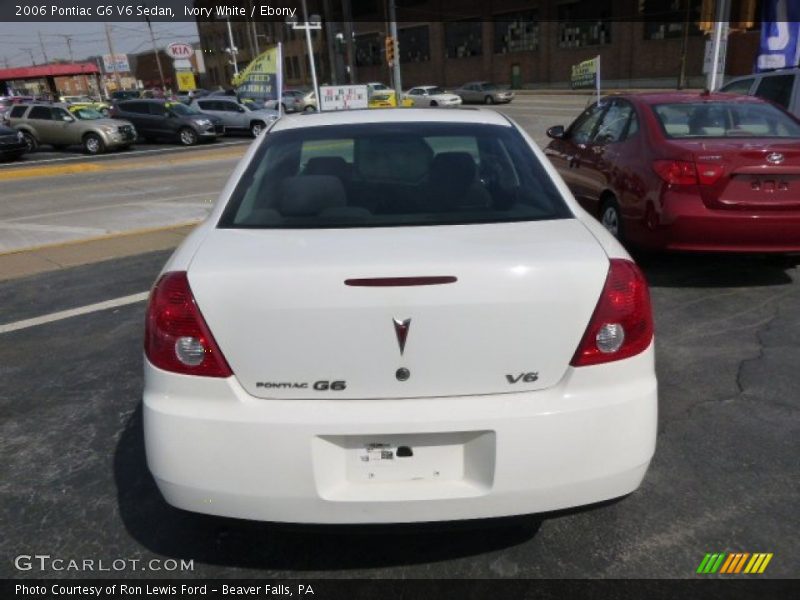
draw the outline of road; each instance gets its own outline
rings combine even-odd
[[[133,559],[170,558],[194,560],[194,571],[157,573],[159,577],[302,577],[449,578],[692,577],[705,552],[774,552],[774,557],[763,577],[797,577],[800,540],[796,508],[800,503],[797,457],[800,453],[800,312],[800,259],[704,255],[639,257],[653,290],[660,399],[658,448],[642,487],[629,497],[591,507],[538,516],[536,520],[491,522],[460,528],[438,526],[333,528],[289,527],[196,515],[173,509],[162,500],[145,465],[141,421],[143,300],[67,317],[58,312],[146,292],[170,252],[162,250],[0,281],[0,523],[0,577],[81,577],[81,571],[17,571],[12,564],[15,555],[40,553],[70,559]],[[32,223],[86,225],[87,219],[49,221],[41,214],[58,209],[53,191],[71,190],[65,210],[89,209],[83,215],[101,215],[133,202],[138,210],[190,211],[202,208],[204,200],[174,198],[184,194],[217,193],[232,165],[214,159],[114,173],[131,185],[141,173],[149,190],[170,186],[163,207],[149,207],[150,197],[100,197],[108,173],[44,178],[27,181],[31,195],[9,201],[3,182],[3,220],[33,216]],[[562,123],[556,109],[521,103],[504,108],[541,140],[540,126]],[[152,572],[129,569],[110,575],[130,577],[153,576]]]

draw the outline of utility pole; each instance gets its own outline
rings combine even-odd
[[[351,0],[343,0],[344,31],[347,60],[347,70],[350,84],[356,83],[357,77],[355,55],[355,49],[353,40],[354,36],[352,16],[352,9]]]
[[[311,38],[311,29],[321,30],[321,26],[318,22],[313,26],[309,21],[306,0],[302,0],[302,6],[304,22],[303,28],[305,32],[308,54],[309,63],[312,77],[312,83],[317,102],[316,103],[317,112],[321,112],[321,100],[318,86],[315,63],[312,43]],[[298,29],[297,23],[293,26]]]
[[[396,15],[396,11],[395,0],[389,0],[390,37],[394,46],[394,58],[392,66],[393,72],[393,86],[396,93],[397,105],[401,106],[402,90],[402,86],[400,64],[400,59],[398,37]]]
[[[686,4],[681,48],[680,67],[677,85],[677,89],[680,90],[686,86],[686,63],[688,48],[688,44],[691,10],[691,0],[685,0]]]
[[[54,34],[64,38],[68,49],[68,53],[71,64],[74,62],[74,58],[73,54],[72,45],[71,46],[73,36],[65,34]]]
[[[161,62],[160,57],[152,27],[149,17],[146,17],[145,19],[147,23],[152,44],[155,58],[158,70],[160,79],[162,91],[166,94],[166,88],[164,76]]]
[[[42,37],[41,32],[38,32],[38,36],[42,53],[44,58],[45,64],[49,64],[49,60],[46,51],[44,43]]]
[[[239,72],[238,69],[237,59],[238,49],[235,45],[232,30],[230,18],[227,18],[227,28],[229,39],[229,48],[231,59],[234,69],[234,75],[237,76]]]
[[[117,88],[117,90],[121,89],[121,82],[119,74],[117,70],[117,66],[111,36],[111,27],[109,23],[105,23],[105,32],[109,49],[111,56],[112,67],[115,80]]]
[[[724,61],[726,54],[727,38],[730,13],[730,0],[717,0],[716,10],[715,25],[713,32],[712,60],[711,67],[711,72],[709,76],[708,89],[712,92],[716,90],[718,83],[718,64],[722,61],[721,70],[721,75],[724,75],[725,68]]]
[[[31,62],[33,66],[36,66],[36,64],[34,56],[32,49],[28,48],[21,48],[21,50],[28,53],[30,57]]]

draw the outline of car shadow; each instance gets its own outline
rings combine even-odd
[[[772,286],[792,284],[792,277],[786,272],[800,265],[800,254],[781,255],[690,253],[648,253],[632,251],[632,255],[644,272],[651,287],[678,288],[724,288]]]
[[[126,530],[140,544],[157,555],[226,567],[303,571],[358,569],[430,563],[477,555],[512,547],[530,541],[537,533],[542,521],[542,515],[452,523],[341,526],[295,525],[251,521],[196,514],[171,507],[163,499],[147,467],[144,448],[141,404],[126,423],[117,445],[114,457],[114,473],[120,514]]]

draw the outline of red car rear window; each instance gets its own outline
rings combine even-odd
[[[800,136],[800,124],[787,114],[767,103],[717,101],[719,102],[673,103],[655,104],[652,108],[666,136],[674,139],[697,138],[760,137],[774,138],[795,137]]]

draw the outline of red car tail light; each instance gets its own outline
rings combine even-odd
[[[693,185],[698,183],[696,167],[694,162],[678,160],[657,160],[653,162],[653,170],[667,183],[675,185]]]
[[[232,372],[216,343],[202,316],[191,291],[186,272],[168,272],[162,276],[151,291],[146,319],[145,344],[145,354],[153,365],[163,370],[182,374],[223,378],[231,376]]]
[[[647,283],[639,268],[631,261],[620,259],[611,259],[608,273],[602,293],[582,339],[574,355],[570,364],[576,367],[600,364],[631,357],[644,351],[650,344],[653,337],[653,326],[652,311]]]
[[[718,181],[722,177],[724,170],[723,165],[718,163],[701,163],[697,162],[696,166],[699,183],[703,185],[712,185]]]

